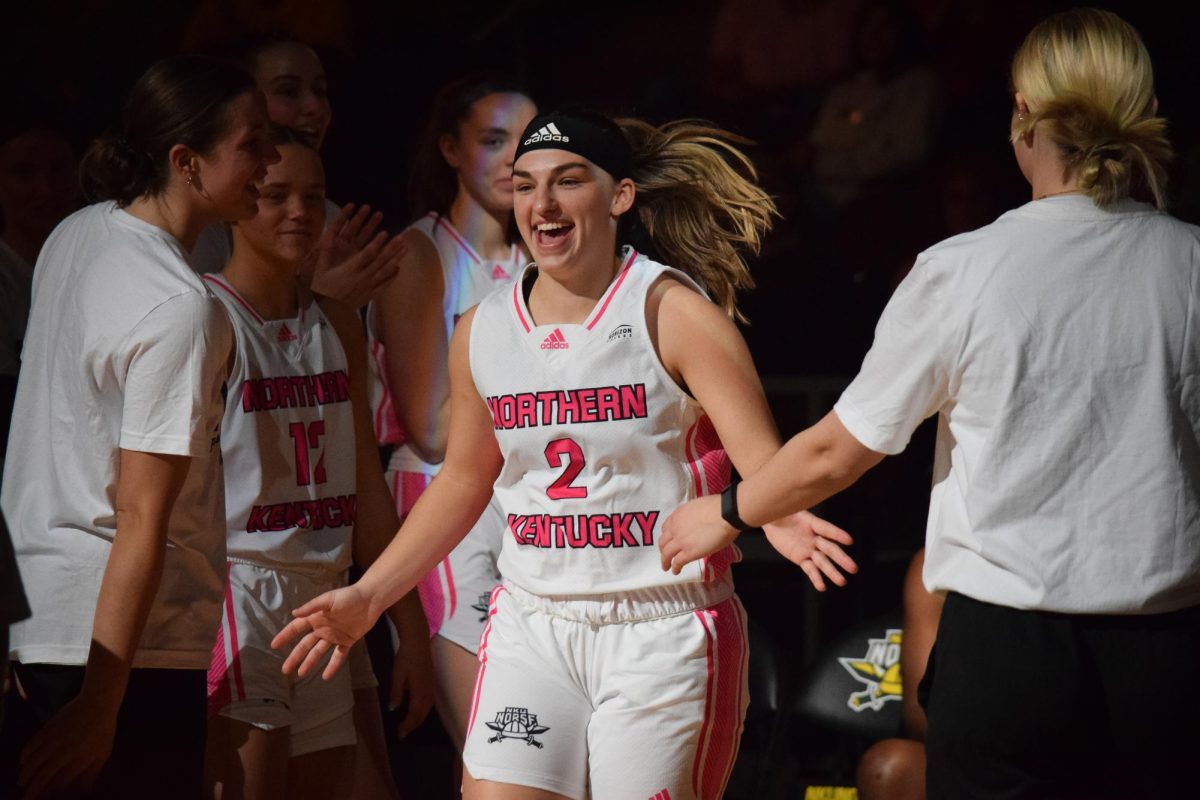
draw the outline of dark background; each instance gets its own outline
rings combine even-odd
[[[891,4],[912,21],[918,41],[906,66],[920,65],[937,75],[939,113],[928,129],[925,155],[868,186],[854,202],[836,209],[815,207],[804,197],[809,175],[788,156],[805,139],[827,90],[854,73],[859,55],[845,52],[841,65],[783,85],[760,86],[740,75],[735,62],[710,56],[717,19],[760,12],[763,2],[702,0],[586,3],[563,0],[517,0],[499,3],[263,0],[192,2],[46,1],[5,5],[0,13],[0,54],[7,93],[35,94],[63,108],[80,153],[90,138],[115,122],[127,87],[156,59],[178,52],[223,48],[257,29],[285,30],[315,45],[330,76],[334,120],[324,152],[333,199],[369,202],[384,210],[393,230],[407,224],[406,180],[436,86],[468,70],[495,70],[519,76],[543,108],[574,102],[661,122],[678,117],[704,117],[760,142],[751,152],[785,215],[752,266],[759,286],[741,302],[752,323],[744,329],[785,436],[826,413],[870,346],[873,324],[896,282],[918,252],[954,231],[945,220],[947,207],[970,208],[978,225],[1029,198],[1008,146],[1008,60],[1034,21],[1072,4],[1042,0],[911,0]],[[904,567],[923,539],[933,435],[927,422],[904,455],[889,460],[819,512],[854,533],[861,572],[849,588],[821,596],[759,539],[744,537],[747,561],[737,569],[739,589],[750,612],[779,653],[787,684],[797,680],[823,643],[845,627],[897,606]],[[1189,221],[1200,219],[1200,116],[1195,101],[1197,11],[1155,2],[1103,2],[1139,28],[1154,59],[1161,113],[1169,119],[1178,156],[1172,168],[1171,211]],[[807,778],[835,777],[854,750],[793,726],[787,768],[797,781],[783,792],[797,793]],[[842,0],[778,0],[764,4],[798,15]],[[809,48],[822,37],[818,31],[796,43],[759,39],[743,47]],[[800,746],[824,748],[823,759],[794,756]],[[743,774],[731,792],[747,795]],[[761,740],[747,737],[748,759]],[[412,797],[432,796],[428,787],[412,790]]]

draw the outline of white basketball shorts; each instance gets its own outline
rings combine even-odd
[[[228,562],[228,579],[222,619],[208,675],[209,711],[266,730],[290,727],[290,756],[296,756],[324,749],[356,744],[353,716],[352,669],[341,669],[329,682],[322,679],[319,668],[302,679],[283,675],[281,668],[287,651],[272,651],[270,640],[292,620],[291,611],[319,594],[344,584],[343,580],[317,580],[307,575],[234,561]],[[367,656],[360,647],[359,660]]]
[[[477,652],[481,636],[486,623],[489,597],[500,581],[497,563],[506,525],[504,517],[494,497],[474,527],[446,558],[424,577],[418,585],[419,594],[432,636],[440,636],[473,653]],[[401,519],[405,518],[431,479],[423,473],[389,471],[387,477]]]
[[[506,583],[493,594],[489,620],[479,651],[480,666],[464,753],[464,765],[473,778],[539,788],[581,800],[656,800],[715,800],[722,796],[736,757],[748,700],[745,612],[735,595],[701,607],[671,595],[683,586],[581,600],[541,598]]]

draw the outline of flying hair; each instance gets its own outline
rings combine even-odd
[[[731,317],[745,322],[736,305],[736,292],[754,286],[745,256],[759,254],[762,240],[778,213],[774,200],[757,184],[757,172],[742,148],[751,141],[699,120],[681,120],[657,126],[635,119],[616,119],[632,150],[632,175],[637,191],[633,212],[666,263],[678,267],[694,278]]]

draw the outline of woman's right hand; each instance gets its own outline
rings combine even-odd
[[[315,292],[335,299],[354,309],[364,306],[396,273],[407,248],[400,236],[391,236],[385,231],[377,232],[383,215],[377,211],[372,215],[370,207],[365,205],[355,210],[354,204],[347,204],[323,234],[312,256],[312,263],[307,267],[311,272],[311,287]]]
[[[371,600],[370,595],[356,584],[324,593],[293,611],[294,620],[271,641],[272,649],[281,649],[297,637],[301,637],[285,660],[283,666],[284,674],[296,673],[302,678],[314,670],[327,653],[332,652],[322,674],[323,679],[329,680],[347,659],[352,645],[369,631],[382,612]]]

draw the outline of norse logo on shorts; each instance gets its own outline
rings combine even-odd
[[[619,340],[632,338],[632,326],[625,324],[621,324],[614,329],[607,337],[607,342],[611,342]]]
[[[489,607],[490,597],[490,593],[484,593],[479,596],[477,603],[473,604],[471,608],[479,612],[481,615],[479,622],[487,622],[487,614]]]
[[[528,746],[534,746],[541,749],[545,746],[533,737],[550,729],[538,723],[537,715],[529,712],[527,708],[506,707],[502,712],[498,712],[494,721],[486,723],[487,727],[496,731],[496,735],[488,739],[488,743],[494,743],[506,739],[520,739],[525,741]]]

